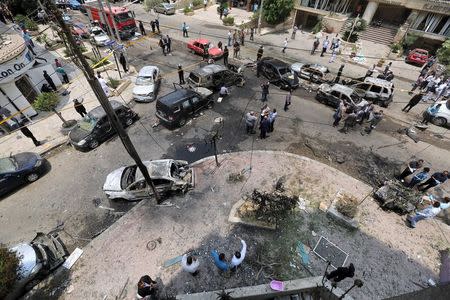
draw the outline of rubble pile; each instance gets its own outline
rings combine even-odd
[[[421,195],[417,192],[411,189],[406,187],[398,181],[394,180],[390,180],[385,182],[383,186],[374,193],[374,197],[380,202],[382,208],[387,210],[391,210],[401,215],[413,212],[418,202],[421,198]]]

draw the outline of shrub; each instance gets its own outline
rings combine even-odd
[[[264,18],[269,24],[274,25],[284,22],[289,16],[291,12],[294,7],[294,0],[265,0],[263,4],[263,13]]]
[[[59,99],[58,94],[54,92],[49,92],[51,93],[41,93],[41,94],[37,96],[36,100],[33,102],[32,106],[36,109],[42,111],[52,111],[57,105],[59,101]]]
[[[201,0],[193,0],[192,3],[193,7],[196,8],[203,6],[203,1]]]
[[[365,31],[367,28],[367,24],[366,20],[360,18],[360,19],[357,20],[354,28],[354,31],[359,31],[357,32]]]
[[[191,13],[189,12],[193,12],[193,8],[192,10],[189,6],[186,6],[183,10],[184,14]]]
[[[15,16],[16,23],[20,24],[22,23],[25,28],[26,29],[30,31],[37,31],[38,29],[38,24],[34,21],[29,18],[29,17],[22,15],[21,16],[20,14]]]
[[[315,34],[322,31],[323,27],[323,25],[322,18],[319,18],[319,19],[315,26],[313,27],[312,32]]]
[[[437,53],[437,55],[439,62],[445,65],[450,65],[450,39],[447,39],[438,50]]]
[[[390,47],[393,53],[399,53],[399,52],[402,47],[402,45],[398,43],[394,43],[390,45]]]
[[[120,81],[114,78],[110,77],[108,77],[108,82],[107,82],[110,87],[114,89],[115,89],[120,85]]]
[[[354,218],[356,216],[358,205],[358,201],[355,197],[344,194],[338,200],[336,204],[336,208],[338,212],[339,212],[345,216],[350,218]]]
[[[350,30],[346,30],[348,31],[345,31],[342,37],[343,40],[346,41],[348,40],[348,42],[355,43],[359,38],[358,32],[353,31],[350,36]]]
[[[145,11],[148,12],[154,8],[154,7],[164,1],[160,0],[144,0],[143,6]]]
[[[19,264],[19,260],[15,253],[11,251],[3,245],[0,245],[0,298],[3,299],[10,293],[18,277]]]
[[[230,16],[226,16],[228,17],[223,17],[222,20],[224,25],[230,26],[234,25],[234,17]]]
[[[403,46],[406,50],[407,49],[413,45],[417,40],[417,39],[421,37],[423,35],[416,33],[407,33],[404,38],[403,41]]]

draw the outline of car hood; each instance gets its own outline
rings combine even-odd
[[[135,85],[133,89],[133,94],[140,95],[146,95],[154,91],[154,84],[150,84],[152,85]]]
[[[290,74],[284,74],[282,77],[282,79],[292,84],[297,84],[298,82],[298,77],[294,76],[294,74],[292,73]]]
[[[109,37],[106,35],[96,35],[98,36],[94,36],[94,40],[98,42],[105,42],[109,40]]]
[[[25,152],[23,153],[15,154],[13,157],[16,162],[17,162],[18,166],[18,170],[21,170],[29,168],[34,166],[39,159],[41,158],[38,154],[29,152]]]
[[[78,143],[79,142],[89,136],[91,132],[81,128],[78,123],[78,125],[70,131],[69,136],[70,141]]]
[[[219,56],[223,54],[223,52],[220,48],[214,47],[212,49],[211,47],[208,51],[208,53],[212,56]]]
[[[16,255],[19,259],[19,269],[18,273],[20,277],[20,278],[24,279],[30,276],[34,267],[36,266],[37,258],[36,252],[35,251],[31,245],[23,243],[23,244],[16,245],[16,246],[10,249],[12,251],[16,253]]]
[[[302,63],[295,63],[291,65],[291,70],[298,73],[298,71],[299,73],[301,68],[304,64]]]
[[[204,98],[205,98],[213,94],[214,93],[210,90],[206,88],[202,87],[196,87],[192,89],[194,90],[194,91],[198,93]]]
[[[122,190],[121,185],[121,180],[123,172],[124,171],[126,167],[122,167],[120,168],[115,170],[108,174],[104,183],[103,188],[104,191],[120,191]]]

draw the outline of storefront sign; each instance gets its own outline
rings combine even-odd
[[[34,62],[34,59],[27,48],[22,55],[15,58],[15,59],[11,60],[7,63],[0,65],[0,83],[4,82],[8,82],[12,80],[16,77],[24,73],[31,68]]]
[[[437,13],[444,14],[450,14],[450,5],[434,4],[428,3],[423,5],[423,9]]]

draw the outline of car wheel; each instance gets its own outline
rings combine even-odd
[[[127,126],[131,126],[133,123],[133,119],[132,118],[128,118],[127,120],[126,118],[125,125]]]
[[[91,142],[90,140],[89,147],[92,149],[94,149],[98,147],[99,146],[99,142],[96,140],[92,140]]]
[[[30,174],[26,177],[27,181],[31,183],[32,182],[36,181],[39,177],[39,175],[35,173],[32,173]]]
[[[186,119],[185,118],[181,118],[178,122],[178,126],[181,127],[185,125],[186,123]]]
[[[437,126],[442,126],[446,125],[447,121],[445,118],[441,117],[437,117],[432,120],[432,123]]]

